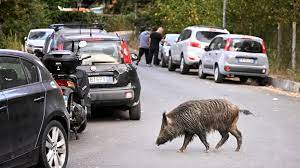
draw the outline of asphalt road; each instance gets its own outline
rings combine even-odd
[[[113,167],[132,168],[167,168],[192,168],[196,167],[249,168],[271,167],[282,168],[296,168],[300,167],[300,149],[299,145],[300,137],[300,99],[286,96],[252,85],[242,85],[237,82],[227,81],[222,84],[217,84],[210,80],[201,80],[197,77],[197,73],[191,73],[188,75],[182,75],[177,72],[170,72],[166,69],[159,67],[147,67],[143,64],[138,66],[138,71],[142,87],[142,93],[141,97],[142,107],[142,119],[139,121],[132,121],[128,120],[128,112],[111,110],[106,110],[104,115],[100,115],[89,122],[87,130],[81,134],[79,140],[72,139],[70,143],[70,154],[68,167],[73,168],[109,168]],[[248,109],[256,115],[254,116],[245,116],[241,114],[240,118],[238,122],[238,127],[243,134],[243,144],[240,152],[235,152],[236,144],[235,138],[231,135],[227,143],[218,150],[214,150],[213,148],[221,138],[217,132],[213,132],[208,135],[208,141],[212,147],[210,152],[206,153],[204,146],[197,137],[188,147],[186,153],[176,153],[177,149],[179,149],[183,142],[182,137],[176,139],[171,142],[158,147],[154,144],[160,129],[162,115],[163,111],[169,111],[181,103],[188,100],[195,99],[206,99],[209,98],[225,98],[238,105],[243,109]],[[103,109],[96,109],[95,112],[102,113]]]

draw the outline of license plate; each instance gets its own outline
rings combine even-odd
[[[238,62],[241,63],[254,63],[254,59],[242,58],[238,58]]]
[[[105,76],[97,76],[93,77],[89,77],[89,83],[92,84],[112,84],[113,82],[113,77]]]

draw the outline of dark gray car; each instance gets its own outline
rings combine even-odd
[[[69,124],[69,117],[67,113],[61,91],[48,71],[36,56],[17,51],[0,49],[0,136],[0,167],[28,167],[38,164],[38,167],[58,167],[65,168],[68,160],[68,146]]]

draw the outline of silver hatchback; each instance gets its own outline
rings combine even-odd
[[[216,36],[211,42],[209,46],[205,48],[206,52],[203,56],[199,63],[199,71],[198,73],[200,78],[206,78],[207,75],[213,75],[216,83],[221,83],[225,77],[239,77],[241,82],[246,82],[248,78],[252,78],[256,79],[259,85],[265,85],[266,83],[269,70],[269,64],[265,46],[264,41],[260,38],[252,36],[245,35],[229,34],[225,34]]]

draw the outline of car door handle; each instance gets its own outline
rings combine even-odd
[[[37,102],[42,102],[44,99],[44,97],[38,97],[40,98],[36,98],[32,101]]]
[[[7,108],[7,106],[3,106],[1,107],[0,108],[0,113],[2,113],[6,112]]]

